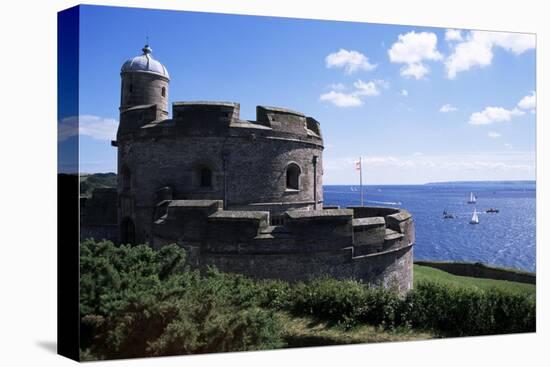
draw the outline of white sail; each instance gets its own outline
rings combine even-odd
[[[475,208],[470,222],[472,224],[478,224],[479,222],[479,220],[478,215],[476,210]]]
[[[468,202],[469,203],[471,204],[476,203],[476,198],[477,200],[476,194],[475,196],[473,192],[470,193],[470,198]]]

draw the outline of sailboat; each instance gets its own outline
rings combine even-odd
[[[475,204],[477,200],[477,196],[472,192],[470,194],[470,198],[468,202],[466,203],[471,204]]]
[[[479,220],[477,212],[475,208],[474,207],[474,211],[471,219],[469,223],[472,224],[479,224]]]

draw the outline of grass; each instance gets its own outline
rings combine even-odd
[[[304,347],[334,345],[366,343],[400,341],[423,340],[435,338],[435,334],[413,330],[406,328],[400,328],[393,330],[385,330],[368,325],[362,325],[346,330],[343,326],[322,321],[309,317],[299,317],[293,316],[285,312],[276,313],[284,329],[283,338],[289,347]]]
[[[414,265],[414,279],[415,285],[422,281],[432,281],[452,286],[475,288],[483,290],[487,290],[493,288],[497,288],[505,291],[525,294],[528,295],[534,295],[536,290],[535,285],[531,284],[522,283],[503,280],[498,280],[483,278],[478,278],[454,275],[441,270],[426,266]]]

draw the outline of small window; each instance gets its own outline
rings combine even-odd
[[[299,179],[301,171],[298,165],[294,163],[292,163],[287,166],[286,173],[286,188],[292,190],[299,190]]]
[[[133,91],[133,85],[131,82],[129,85],[129,92],[132,93]]]
[[[210,169],[205,167],[204,167],[200,169],[200,186],[203,187],[211,187],[212,185],[212,173]]]
[[[162,87],[161,92],[162,97],[165,97],[166,95],[166,88],[164,87]]]

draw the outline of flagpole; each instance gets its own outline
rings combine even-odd
[[[359,162],[360,170],[359,168],[360,174],[360,192],[361,190],[360,199],[361,207],[362,207],[364,202],[363,197],[363,192],[362,175],[362,163],[361,158],[360,156]]]

